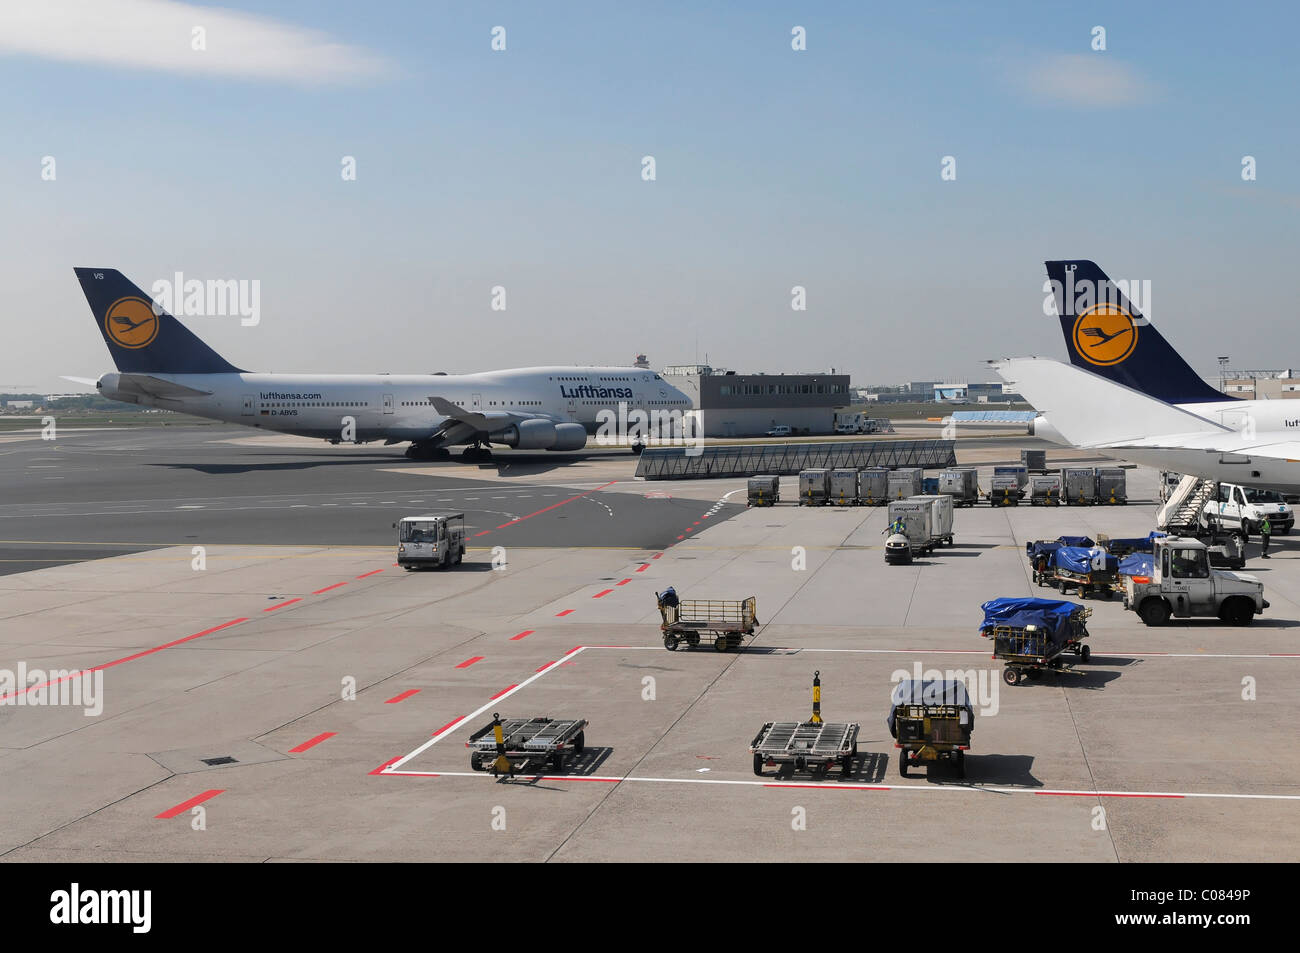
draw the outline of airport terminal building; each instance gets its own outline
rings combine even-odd
[[[795,434],[829,434],[833,432],[836,410],[849,404],[851,395],[849,374],[741,374],[734,371],[717,370],[707,365],[667,366],[663,372],[664,379],[691,397],[705,437],[759,437],[775,426],[789,426]]]

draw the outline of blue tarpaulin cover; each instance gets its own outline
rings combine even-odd
[[[1148,552],[1135,552],[1121,560],[1119,564],[1119,572],[1124,575],[1144,575],[1149,576],[1153,574],[1154,568],[1154,556]]]
[[[967,724],[973,725],[974,712],[964,682],[957,680],[923,680],[907,679],[899,682],[892,693],[890,711],[886,721],[892,737],[896,737],[895,714],[899,705],[921,705],[936,706],[947,705],[963,707],[967,710],[968,718]]]
[[[1100,551],[1095,548],[1089,548],[1074,546],[1062,546],[1055,551],[1052,556],[1052,565],[1058,568],[1064,569],[1081,574],[1086,574],[1094,571],[1093,561]],[[1102,552],[1106,571],[1115,572],[1118,567],[1118,557]]]
[[[1083,608],[1080,604],[1068,601],[1031,598],[1001,598],[988,601],[981,606],[984,613],[984,620],[980,627],[982,631],[998,625],[1020,628],[1030,625],[1039,626],[1050,642],[1059,643],[1072,636],[1070,619]]]
[[[1094,546],[1095,542],[1092,538],[1085,536],[1061,536],[1056,540],[1064,546],[1090,548]]]

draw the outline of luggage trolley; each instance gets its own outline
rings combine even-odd
[[[471,735],[465,746],[470,749],[470,767],[476,771],[490,770],[493,775],[512,775],[522,770],[531,762],[551,765],[556,772],[563,770],[566,757],[581,755],[585,749],[585,728],[588,723],[585,719],[555,719],[548,717],[516,718],[503,720],[494,712],[492,721]]]
[[[754,633],[758,625],[756,614],[756,598],[752,596],[742,600],[682,600],[678,598],[674,588],[670,587],[661,593],[655,593],[662,621],[661,628],[665,648],[672,652],[683,643],[692,648],[699,647],[702,637],[712,641],[714,648],[721,652],[739,648],[745,637]]]
[[[1011,686],[1021,684],[1027,679],[1038,679],[1044,671],[1079,674],[1063,657],[1068,651],[1084,662],[1090,661],[1091,649],[1083,640],[1088,637],[1086,622],[1092,609],[1072,602],[1025,598],[1006,598],[992,600],[981,605],[985,615],[979,633],[993,641],[992,658],[1004,660],[1004,681]]]

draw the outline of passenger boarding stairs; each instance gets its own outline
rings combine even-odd
[[[1206,504],[1217,494],[1217,481],[1199,478],[1193,475],[1184,475],[1177,486],[1156,513],[1156,530],[1176,535],[1196,535],[1202,527],[1202,513]]]

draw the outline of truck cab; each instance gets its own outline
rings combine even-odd
[[[443,568],[461,563],[465,550],[464,513],[439,513],[403,518],[392,526],[398,530],[398,542],[397,557],[398,565],[407,570],[423,567]]]
[[[1207,545],[1197,539],[1185,537],[1167,537],[1153,541],[1153,568],[1150,576],[1138,575],[1127,576],[1125,599],[1127,608],[1137,611],[1146,625],[1162,625],[1171,617],[1182,618],[1216,616],[1227,624],[1244,625],[1270,605],[1263,598],[1263,585],[1254,575],[1211,569]]]
[[[1207,523],[1220,525],[1225,528],[1238,530],[1245,536],[1257,534],[1265,516],[1269,519],[1273,534],[1287,535],[1294,524],[1294,512],[1280,493],[1272,490],[1221,483],[1216,496],[1206,503],[1203,511]]]

